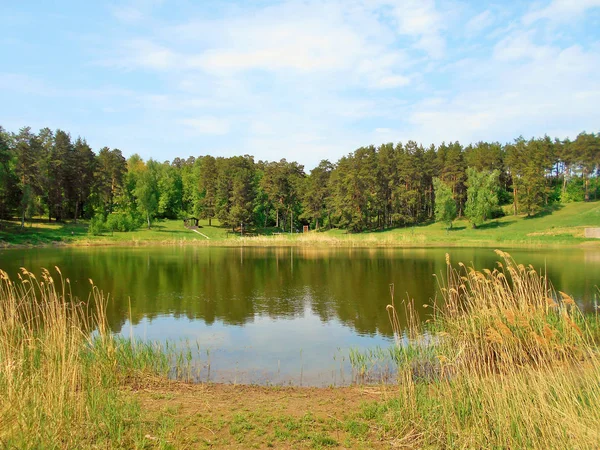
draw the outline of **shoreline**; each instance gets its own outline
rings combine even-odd
[[[19,229],[17,222],[7,222],[0,232],[0,248],[8,248],[113,247],[129,248],[147,246],[247,247],[307,247],[340,248],[500,248],[512,249],[523,248],[583,248],[600,249],[600,239],[585,238],[585,227],[600,227],[600,202],[568,204],[550,213],[533,218],[509,215],[488,222],[474,230],[466,220],[457,220],[451,230],[447,230],[438,223],[409,227],[402,227],[353,233],[340,229],[323,229],[306,233],[285,233],[269,234],[276,230],[266,229],[254,236],[240,236],[216,223],[209,226],[204,219],[199,225],[203,236],[184,227],[179,220],[160,219],[149,229],[142,228],[127,232],[110,232],[97,236],[89,235],[86,222],[70,223],[54,223],[36,222],[35,228]]]
[[[401,249],[478,248],[533,249],[547,248],[566,249],[600,249],[600,240],[587,240],[575,243],[563,242],[553,242],[485,241],[472,241],[466,240],[462,242],[453,241],[419,242],[396,241],[392,240],[344,239],[335,238],[321,239],[286,238],[272,237],[259,238],[250,237],[227,240],[219,240],[209,241],[180,239],[174,240],[133,240],[129,241],[117,240],[81,240],[70,242],[54,241],[37,244],[14,244],[0,241],[0,249],[6,250],[46,248],[98,248],[102,247],[121,248],[156,247],[178,246],[183,247],[220,247],[241,248],[245,247],[266,248],[308,247],[327,248],[353,248],[376,249],[392,248]]]

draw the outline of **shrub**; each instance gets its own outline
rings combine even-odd
[[[138,217],[136,217],[129,213],[125,212],[115,212],[108,215],[106,222],[106,228],[112,231],[127,232],[136,230],[140,225],[140,221]]]
[[[88,228],[88,234],[96,236],[101,234],[106,231],[106,224],[102,215],[103,214],[97,214],[91,218]]]

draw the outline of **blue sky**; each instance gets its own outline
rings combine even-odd
[[[458,140],[465,144],[481,140],[509,141],[519,136],[575,137],[579,131],[598,132],[600,124],[600,0],[494,1],[378,0],[190,1],[130,0],[122,2],[42,1],[3,1],[0,5],[0,125],[12,132],[23,126],[60,128],[85,137],[96,151],[103,146],[121,149],[126,156],[135,153],[161,161],[207,154],[222,156],[252,154],[257,159],[300,161],[308,170],[325,158],[333,161],[363,145],[412,140],[427,144]]]

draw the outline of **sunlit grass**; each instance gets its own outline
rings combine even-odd
[[[458,271],[451,267],[449,259],[447,276],[439,281],[443,299],[437,304],[433,321],[423,326],[431,331],[424,335],[424,328],[413,329],[408,349],[398,353],[409,357],[398,359],[398,395],[389,402],[367,405],[361,417],[379,424],[394,436],[395,442],[416,447],[453,448],[596,448],[600,441],[600,383],[600,364],[596,343],[599,331],[597,316],[584,317],[571,297],[564,293],[556,293],[547,279],[531,267],[517,264],[505,252],[498,252],[501,259],[496,270],[477,271],[462,265]],[[396,306],[389,305],[393,325]],[[429,363],[429,377],[421,376]]]
[[[402,306],[394,302],[387,308],[399,344],[391,349],[373,349],[365,353],[351,352],[349,358],[358,375],[355,381],[397,381],[386,401],[366,402],[360,411],[333,418],[322,426],[315,418],[306,416],[306,427],[295,421],[261,416],[260,408],[232,418],[225,428],[236,445],[252,442],[279,442],[318,447],[340,444],[339,433],[344,432],[346,437],[394,447],[431,448],[596,448],[600,440],[600,396],[598,348],[600,325],[597,315],[583,316],[574,300],[566,293],[555,292],[549,280],[529,266],[517,264],[505,252],[498,252],[500,262],[495,270],[478,271],[460,264],[453,270],[448,256],[447,272],[440,280],[440,298],[433,306],[432,318],[427,324],[408,319],[408,327],[401,330],[395,308],[405,308],[410,317],[414,312],[409,301]],[[83,303],[70,295],[69,280],[44,270],[39,280],[24,268],[18,280],[10,280],[5,272],[0,272],[0,377],[0,443],[10,448],[143,448],[177,445],[179,437],[168,432],[187,419],[176,412],[160,414],[151,421],[135,400],[135,393],[170,375],[183,380],[194,380],[192,348],[171,347],[112,336],[107,328],[103,293],[91,284],[92,296]],[[385,377],[367,379],[373,362],[392,361],[394,370]],[[319,404],[317,393],[310,407]]]
[[[70,296],[68,279],[63,280],[59,272],[54,276],[45,270],[40,280],[23,268],[18,281],[10,280],[5,272],[0,271],[0,421],[0,443],[8,448],[80,448],[89,446],[128,448],[145,446],[145,429],[149,425],[142,422],[139,407],[119,390],[124,384],[143,383],[156,374],[167,373],[166,355],[152,346],[114,338],[108,331],[102,293],[94,286],[88,302],[82,302]]]
[[[204,236],[185,228],[182,220],[156,220],[150,230],[143,228],[130,232],[107,232],[99,236],[87,235],[87,223],[46,224],[41,219],[21,230],[17,222],[3,222],[0,228],[0,245],[41,245],[55,243],[74,245],[119,245],[126,246],[149,245],[283,246],[404,247],[451,246],[496,247],[558,245],[600,244],[600,240],[587,239],[583,237],[585,227],[600,227],[600,202],[581,202],[563,205],[530,218],[523,215],[513,216],[507,207],[508,216],[486,222],[475,230],[467,220],[456,220],[451,231],[438,223],[379,231],[352,233],[338,229],[314,231],[307,233],[291,233],[273,228],[253,230],[259,235],[243,236],[219,225],[218,220],[213,220],[210,227],[207,220],[201,220],[199,230]]]

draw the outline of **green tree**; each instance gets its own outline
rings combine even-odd
[[[94,176],[97,162],[95,154],[84,139],[78,138],[75,143],[73,148],[74,158],[73,166],[71,171],[72,177],[72,187],[74,195],[74,222],[84,213],[85,206],[89,198],[94,182]]]
[[[134,193],[139,211],[145,216],[148,228],[151,229],[151,223],[155,216],[158,210],[160,192],[159,191],[157,171],[159,163],[151,159],[145,164],[138,165],[139,169],[136,175],[136,183]]]
[[[199,214],[199,209],[200,193],[198,179],[199,181],[199,172],[202,160],[201,158],[190,157],[181,163],[180,171],[182,182],[182,210],[189,216]]]
[[[514,211],[515,215],[520,212],[526,212],[528,216],[539,211],[547,201],[548,195],[547,179],[546,175],[552,164],[546,144],[537,140],[526,141],[520,136],[513,144],[507,146],[507,165],[510,171],[513,185]]]
[[[30,127],[25,127],[21,129],[16,137],[16,147],[15,145],[16,159],[15,174],[17,178],[17,184],[20,192],[19,207],[22,228],[24,227],[26,215],[31,208],[34,201],[35,193],[35,181],[37,174],[37,169],[36,162],[39,157],[41,149],[41,144],[38,138],[32,133]]]
[[[209,225],[210,227],[212,224],[212,218],[216,217],[217,201],[217,196],[220,176],[226,176],[225,173],[220,174],[216,159],[209,155],[202,158],[199,169],[198,185],[200,193],[199,199],[200,217],[208,219]]]
[[[68,192],[70,188],[70,175],[71,169],[70,165],[73,161],[72,155],[73,151],[73,146],[70,135],[62,130],[56,130],[54,138],[54,144],[50,150],[48,156],[47,170],[48,196],[48,211],[49,219],[53,216],[58,220],[62,220],[65,216],[65,212],[67,208]]]
[[[18,181],[14,171],[15,157],[12,145],[12,139],[9,133],[0,126],[0,218],[9,218],[12,212],[17,206],[19,194]]]
[[[315,228],[319,230],[319,220],[322,221],[327,211],[326,207],[329,187],[329,179],[334,166],[327,160],[322,160],[318,166],[313,169],[305,180],[302,196],[303,198],[303,213],[301,217],[307,219],[315,221]]]
[[[295,162],[290,163],[283,158],[278,162],[272,162],[264,165],[264,173],[260,180],[260,187],[266,194],[268,199],[275,210],[275,226],[287,229],[287,216],[298,210],[299,200],[299,189],[301,181],[304,177],[303,167]]]
[[[478,171],[470,166],[467,170],[467,201],[465,211],[465,215],[471,222],[474,228],[491,218],[494,210],[498,205],[499,177],[499,170],[489,171]]]
[[[580,169],[584,182],[585,191],[584,198],[585,202],[590,200],[589,188],[591,175],[600,164],[600,133],[597,137],[595,134],[582,132],[577,137],[572,145],[572,149],[576,162]]]
[[[219,176],[216,196],[217,210],[217,216],[223,225],[233,228],[241,224],[247,226],[253,224],[253,211],[255,195],[255,166],[253,158],[248,155],[243,156],[239,156],[217,161],[219,166]]]
[[[451,188],[454,198],[457,203],[459,216],[463,215],[466,198],[466,190],[465,186],[466,176],[466,164],[464,156],[463,148],[459,142],[455,142],[447,145],[443,142],[438,151],[438,159],[437,163],[440,171],[439,177]]]
[[[162,164],[156,163],[158,198],[158,205],[157,212],[162,218],[175,219],[180,215],[183,206],[182,202],[183,198],[183,185],[181,171],[176,165],[173,165],[168,162]]]
[[[457,218],[457,206],[451,188],[444,182],[438,178],[433,178],[433,183],[435,195],[435,221],[447,224],[448,228],[452,229],[452,222]]]
[[[97,159],[95,179],[95,188],[102,212],[106,215],[113,212],[115,208],[115,200],[122,191],[124,181],[127,171],[127,162],[118,148],[112,150],[107,147],[103,147],[99,152]]]

